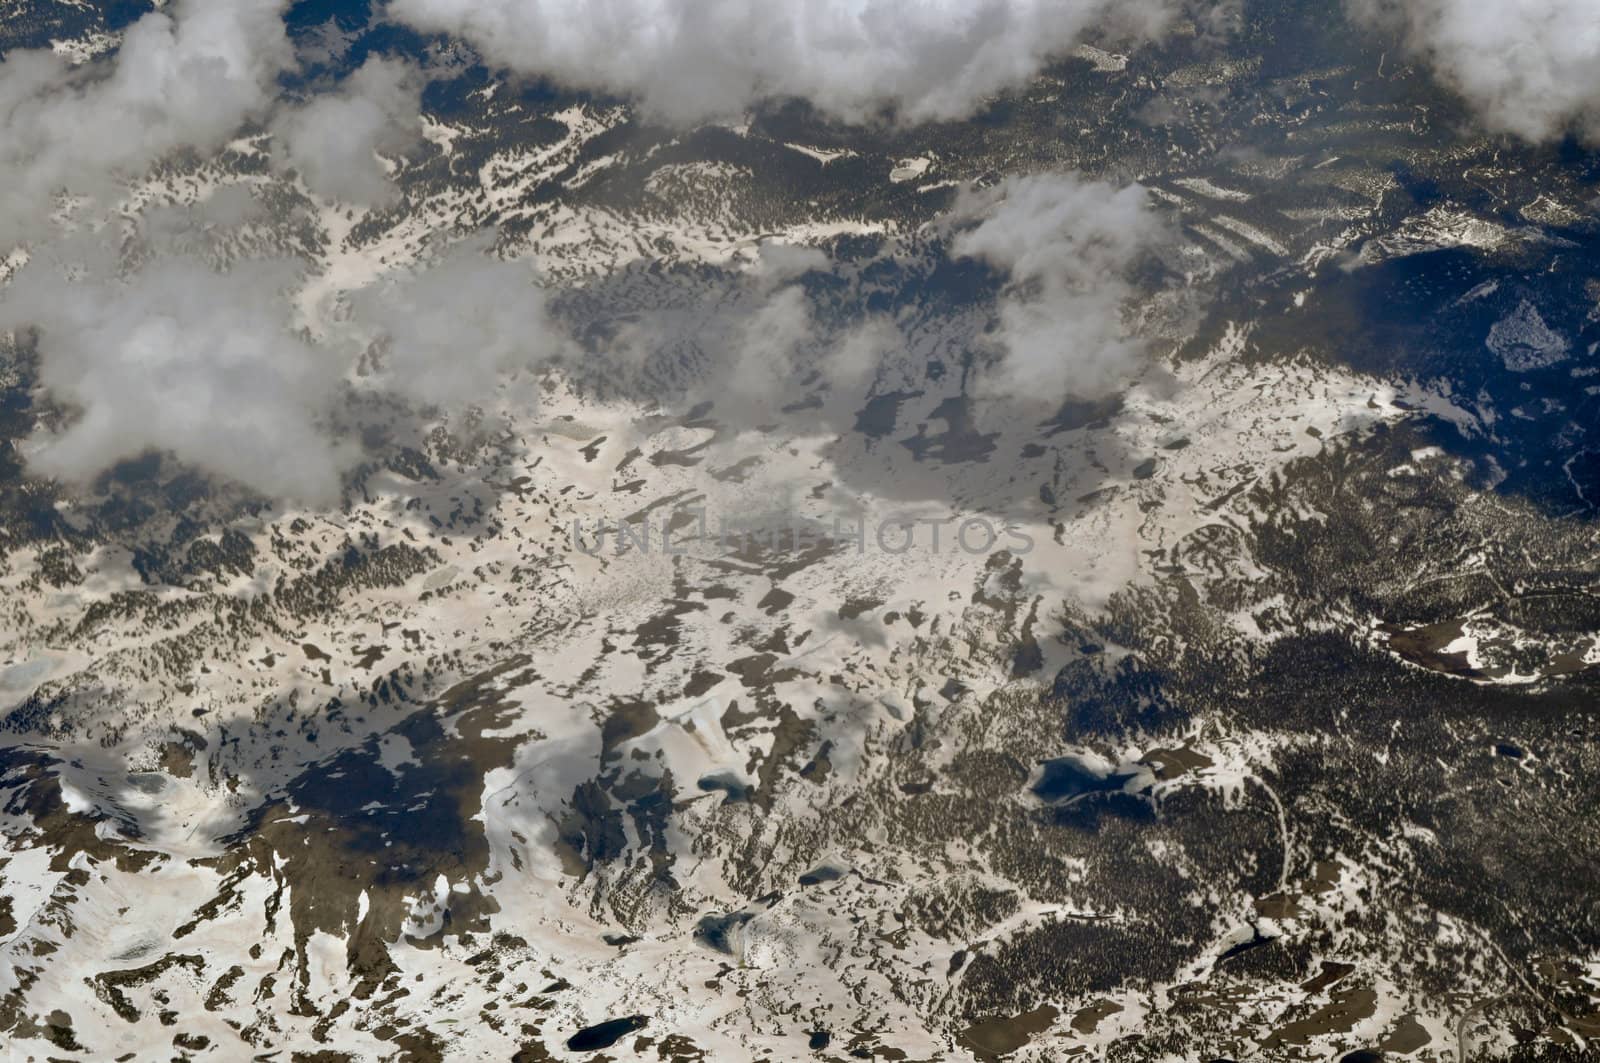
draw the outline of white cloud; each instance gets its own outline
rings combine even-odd
[[[796,282],[808,271],[829,269],[828,256],[818,248],[773,242],[763,244],[742,282],[756,300],[738,300],[719,308],[720,312],[702,327],[701,342],[714,353],[723,405],[738,404],[764,416],[795,394],[796,359],[819,339],[806,289]]]
[[[871,382],[879,367],[887,356],[905,347],[905,339],[886,317],[876,316],[868,318],[839,338],[822,360],[821,369],[832,390],[847,400],[858,398]]]
[[[773,241],[766,241],[759,246],[755,260],[749,267],[749,274],[762,289],[771,290],[792,282],[810,271],[827,271],[831,265],[827,254],[819,248]]]
[[[76,408],[68,426],[58,434],[36,436],[28,462],[35,473],[81,483],[120,461],[153,449],[171,453],[191,465],[247,485],[268,495],[322,503],[337,498],[339,472],[345,457],[327,428],[343,364],[291,332],[282,290],[296,281],[296,267],[286,262],[247,262],[220,274],[193,257],[159,258],[126,280],[92,269],[88,277],[71,282],[56,271],[31,264],[0,296],[0,329],[38,328],[39,381],[55,398]]]
[[[1001,361],[981,385],[987,392],[1026,402],[1058,402],[1069,395],[1089,399],[1105,395],[1126,381],[1144,361],[1144,344],[1124,327],[1123,308],[1137,292],[1128,278],[1129,269],[1163,241],[1167,226],[1138,185],[1122,187],[1069,175],[1045,174],[1012,178],[959,204],[957,212],[983,219],[973,228],[958,234],[950,247],[953,256],[975,258],[1009,272],[1010,283],[999,304],[999,323],[990,336],[1002,353]]]
[[[1600,140],[1600,7],[1588,0],[1346,0],[1357,19],[1402,35],[1408,50],[1425,61],[1438,77],[1472,106],[1487,128],[1535,141],[1557,138],[1571,131]]]
[[[457,408],[490,398],[509,370],[546,361],[571,342],[547,313],[546,295],[528,265],[487,257],[481,239],[458,245],[431,266],[350,295],[351,317],[323,344],[314,344],[294,323],[291,293],[303,281],[300,262],[242,260],[223,273],[205,262],[206,239],[182,228],[183,215],[161,215],[160,251],[129,276],[111,246],[92,235],[70,240],[30,263],[0,293],[0,331],[37,329],[40,385],[68,410],[64,428],[38,432],[27,447],[32,472],[82,484],[121,461],[153,450],[274,497],[324,505],[338,499],[340,475],[359,457],[359,448],[340,428],[350,390],[346,381],[358,351],[371,350],[366,387],[427,407]],[[195,214],[190,228],[207,220]]]
[[[242,261],[219,273],[216,240],[254,215],[256,202],[236,188],[195,207],[158,209],[141,220],[138,240],[116,247],[121,225],[33,249],[36,258],[0,296],[0,328],[39,327],[40,383],[72,411],[64,429],[35,438],[30,460],[36,472],[79,481],[152,448],[274,496],[331,500],[354,449],[334,432],[353,353],[370,351],[371,385],[422,406],[457,406],[487,400],[511,369],[543,363],[573,348],[530,267],[493,258],[481,240],[459,245],[432,264],[349,296],[350,316],[322,348],[293,330],[286,293],[299,281],[289,263]],[[1026,81],[1044,61],[1091,31],[1153,32],[1180,0],[1113,5],[1111,0],[850,0],[758,10],[717,0],[710,9],[686,0],[616,0],[611,5],[397,0],[393,13],[465,34],[500,61],[590,86],[641,95],[656,112],[680,119],[740,108],[768,95],[802,95],[839,117],[865,118],[887,104],[909,119],[960,116],[993,92]],[[172,150],[217,151],[249,120],[269,121],[279,166],[293,168],[315,194],[350,203],[379,203],[394,193],[377,156],[402,151],[419,130],[419,72],[395,60],[371,59],[336,88],[290,110],[278,102],[277,76],[295,64],[281,18],[284,0],[177,0],[130,27],[117,54],[75,69],[48,52],[16,53],[0,64],[0,241],[51,235],[42,219],[57,191],[108,197]],[[1055,176],[1014,180],[963,207],[974,227],[956,238],[954,253],[981,258],[1012,275],[994,338],[1007,352],[989,385],[1004,394],[1098,393],[1120,382],[1142,351],[1120,326],[1127,271],[1160,229],[1139,191]],[[820,326],[800,277],[831,264],[819,249],[770,245],[716,306],[669,308],[625,327],[607,358],[622,379],[683,381],[683,365],[699,367],[740,415],[764,416],[819,383],[842,403],[902,339],[881,319],[847,329]],[[97,260],[70,282],[38,263],[72,252]]]
[[[420,106],[421,76],[406,63],[373,57],[369,59],[333,91],[319,95],[301,107],[281,113],[273,123],[275,138],[281,147],[280,164],[293,168],[313,193],[324,198],[365,205],[389,202],[398,194],[377,158],[378,153],[393,156],[417,141],[421,130]]]
[[[388,14],[423,31],[452,34],[471,42],[491,63],[573,87],[637,97],[654,116],[682,122],[737,114],[765,97],[802,97],[834,117],[856,122],[892,105],[905,120],[954,119],[973,113],[987,96],[1022,85],[1046,63],[1089,36],[1143,38],[1157,33],[1181,7],[1182,0],[785,0],[759,4],[733,0],[393,0]]]
[[[751,313],[731,328],[729,338],[731,363],[727,372],[719,381],[718,391],[726,398],[767,413],[770,406],[780,404],[792,387],[796,354],[815,337],[810,305],[803,287],[793,284],[774,291]]]
[[[568,340],[548,314],[546,295],[526,263],[502,261],[485,254],[482,240],[472,240],[451,249],[440,261],[417,273],[354,293],[351,299],[355,328],[376,342],[381,386],[414,402],[447,407],[482,401],[490,397],[503,371],[546,361],[564,349]]]
[[[284,0],[176,0],[167,11],[149,13],[129,27],[115,56],[76,67],[48,50],[9,53],[0,65],[0,244],[31,238],[48,230],[44,220],[53,196],[64,189],[80,195],[98,196],[114,188],[117,179],[136,176],[164,155],[185,146],[205,153],[220,148],[249,116],[264,113],[276,96],[276,76],[294,61],[281,17]]]

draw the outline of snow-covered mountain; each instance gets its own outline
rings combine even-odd
[[[543,1059],[1581,1059],[1600,1036],[1595,676],[1600,650],[1593,523],[1600,290],[1592,152],[1470,133],[1457,100],[1330,10],[1253,4],[1225,35],[1194,22],[1125,55],[1086,45],[968,120],[864,128],[789,103],[694,127],[657,125],[631,104],[519,81],[362,11],[302,5],[290,16],[297,46],[342,62],[384,48],[433,64],[415,145],[384,160],[398,197],[368,209],[324,197],[274,161],[272,128],[248,122],[220,153],[177,153],[123,182],[108,217],[81,223],[116,246],[124,272],[179,254],[224,270],[266,258],[293,264],[284,300],[305,343],[330,349],[360,323],[363,300],[464,249],[538,273],[537,364],[494,369],[486,393],[450,408],[386,386],[408,356],[397,334],[327,379],[343,464],[334,501],[281,500],[154,449],[76,487],[30,466],[49,434],[76,422],[39,335],[20,328],[0,356],[0,1036],[16,1059],[538,1060]],[[1138,346],[1120,385],[1071,398],[989,387],[1006,301],[1031,307],[1028,281],[960,248],[985,215],[977,193],[1017,175],[1064,171],[1143,188],[1165,236],[1135,258],[1121,320]],[[137,13],[41,1],[0,16],[0,44],[96,61]],[[53,252],[23,241],[3,266],[15,285]],[[787,359],[778,389],[751,380],[750,348]],[[1066,316],[1059,344],[1072,352],[1089,318]]]

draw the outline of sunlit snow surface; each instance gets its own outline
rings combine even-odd
[[[736,299],[764,244],[818,246],[831,264],[807,297],[890,313],[905,340],[856,391],[803,383],[789,406],[749,417],[688,343],[624,384],[596,380],[581,357],[510,380],[472,415],[425,412],[374,446],[338,508],[298,509],[195,483],[169,464],[125,471],[77,497],[4,468],[0,624],[4,852],[0,854],[0,1035],[19,1058],[590,1059],[579,1031],[620,1021],[612,1056],[669,1059],[1326,1059],[1365,1049],[1414,1060],[1580,1058],[1599,1032],[1592,668],[1600,659],[1592,512],[1600,260],[1592,249],[1592,164],[1468,139],[1435,90],[1349,39],[1309,51],[1289,10],[1222,47],[1200,40],[1130,57],[1088,47],[976,122],[862,133],[782,112],[685,132],[640,125],[624,106],[489,81],[427,117],[423,153],[397,169],[403,204],[371,215],[315,200],[259,163],[259,137],[134,185],[126,206],[200,202],[232,182],[281,199],[278,216],[218,238],[219,261],[274,252],[307,262],[293,305],[311,336],[337,330],[349,295],[431,256],[440,233],[493,229],[499,253],[534,264],[570,318],[602,335],[633,314],[679,321]],[[941,228],[959,183],[1054,167],[1140,180],[1173,220],[1168,283],[1128,309],[1152,357],[1114,400],[1025,410],[971,398],[994,293],[946,262]],[[8,447],[30,446],[27,363],[1,362]],[[579,550],[573,524],[650,528],[650,550]],[[864,547],[783,538],[799,520],[868,529]],[[976,518],[1022,536],[966,550],[955,530]],[[917,544],[896,554],[874,531],[914,521]],[[107,47],[96,27],[56,46],[74,57]],[[733,520],[770,533],[764,544],[714,539]]]

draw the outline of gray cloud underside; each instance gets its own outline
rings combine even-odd
[[[1436,76],[1469,103],[1487,128],[1538,143],[1574,132],[1590,140],[1600,140],[1600,4],[1587,0],[1347,0],[1354,17],[1382,31],[1399,35],[1408,51],[1428,65]]]
[[[467,40],[493,64],[576,88],[632,97],[656,117],[681,122],[734,115],[766,97],[800,97],[836,118],[856,122],[890,106],[906,121],[958,118],[971,114],[988,96],[1025,84],[1044,64],[1090,36],[1143,39],[1159,33],[1181,9],[1181,0],[855,0],[751,4],[729,0],[550,0],[394,0],[388,14],[423,31],[446,33]]]
[[[75,407],[76,415],[62,433],[35,438],[28,463],[35,472],[73,482],[85,481],[122,460],[153,449],[171,453],[194,466],[274,496],[323,503],[338,497],[338,473],[347,459],[326,427],[342,366],[291,332],[287,303],[280,295],[298,276],[294,263],[248,261],[223,274],[188,256],[157,259],[129,279],[99,276],[71,282],[54,270],[31,266],[9,286],[0,305],[0,328],[38,330],[40,382],[57,400]]]

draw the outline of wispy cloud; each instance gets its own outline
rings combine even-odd
[[[1167,238],[1167,224],[1141,187],[1085,180],[1069,174],[1043,174],[1011,178],[991,189],[968,195],[957,213],[980,220],[976,226],[957,235],[951,244],[951,255],[979,259],[1008,273],[1009,283],[999,302],[998,323],[989,336],[1002,358],[980,385],[984,391],[1019,401],[1053,403],[1071,397],[1101,397],[1127,381],[1144,361],[1145,345],[1124,326],[1124,306],[1137,293],[1128,271]]]

